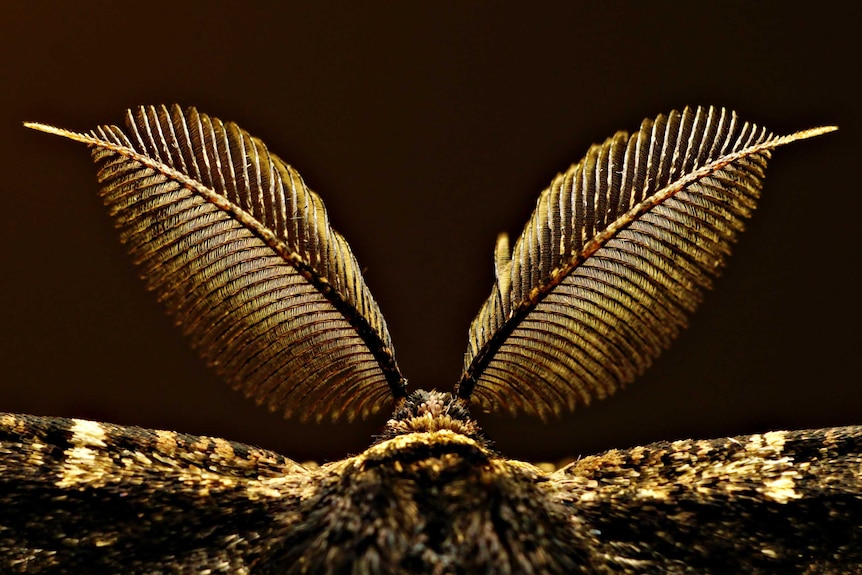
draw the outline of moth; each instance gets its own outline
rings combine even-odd
[[[758,199],[772,149],[834,130],[827,126],[779,137],[718,107],[687,108],[644,121],[634,133],[618,132],[552,180],[513,246],[501,234],[494,252],[495,282],[469,330],[464,372],[452,391],[407,391],[384,319],[344,238],[330,227],[325,206],[295,170],[242,129],[194,110],[157,106],[128,110],[124,127],[105,125],[85,135],[36,123],[27,126],[85,143],[97,164],[102,198],[143,278],[205,361],[234,387],[259,404],[305,421],[350,420],[385,408],[395,410],[379,436],[364,453],[317,467],[304,467],[279,454],[222,439],[72,419],[7,414],[0,416],[0,568],[5,573],[499,573],[844,573],[862,570],[862,426],[765,433],[724,439],[665,442],[588,456],[552,472],[502,456],[483,435],[471,411],[555,417],[616,392],[640,375],[681,330],[717,274]]]

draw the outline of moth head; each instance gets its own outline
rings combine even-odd
[[[384,428],[379,440],[383,441],[399,435],[447,430],[487,443],[476,421],[471,418],[466,401],[448,392],[417,390],[401,400]]]

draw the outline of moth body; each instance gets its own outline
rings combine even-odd
[[[408,396],[386,425],[383,436],[361,455],[321,467],[317,494],[301,504],[300,514],[307,519],[284,541],[284,556],[277,562],[313,573],[336,572],[461,573],[485,572],[494,568],[500,573],[578,573],[585,567],[581,550],[571,544],[579,538],[562,506],[548,499],[546,475],[532,465],[508,460],[493,451],[464,407],[463,401],[449,393],[417,391]]]

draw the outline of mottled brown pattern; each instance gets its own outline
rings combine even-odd
[[[411,432],[384,439],[358,456],[308,469],[276,454],[220,439],[71,420],[10,415],[0,416],[0,565],[18,572],[156,572],[168,564],[175,572],[336,573],[778,573],[843,573],[862,564],[862,427],[772,433],[726,439],[661,443],[587,457],[549,474],[530,464],[504,459],[479,438],[470,438],[418,413],[429,395],[419,391],[408,399]],[[457,412],[458,399],[442,394],[430,394],[433,401]],[[474,421],[461,419],[455,428]]]
[[[686,440],[611,451],[577,461],[548,476],[552,499],[571,508],[595,538],[590,546],[605,553],[609,562],[633,573],[849,573],[862,568],[862,426],[803,431],[779,432],[712,440]]]

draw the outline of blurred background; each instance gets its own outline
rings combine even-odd
[[[624,393],[552,423],[479,416],[484,428],[506,455],[532,460],[552,460],[665,439],[722,436],[778,429],[862,424],[858,272],[860,128],[858,26],[862,9],[853,3],[813,3],[804,14],[785,4],[750,3],[427,3],[247,3],[179,2],[113,3],[8,2],[0,36],[0,156],[3,178],[0,212],[0,323],[0,410],[77,417],[220,436],[278,450],[296,460],[338,458],[364,449],[387,415],[352,425],[302,425],[265,412],[229,389],[203,366],[139,282],[98,199],[94,168],[85,147],[21,128],[24,119],[52,123],[78,131],[121,120],[127,106],[177,102],[242,125],[297,168],[327,203],[333,225],[349,239],[391,328],[400,365],[414,387],[450,389],[460,374],[468,324],[491,289],[493,243],[498,232],[519,233],[541,191],[555,174],[579,159],[590,145],[622,129],[635,130],[642,119],[691,104],[722,104],[778,133],[836,123],[840,132],[779,150],[770,166],[763,202],[714,291],[673,348]]]

